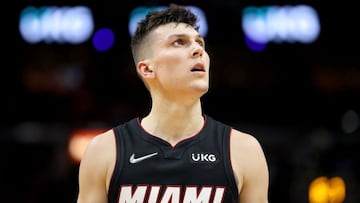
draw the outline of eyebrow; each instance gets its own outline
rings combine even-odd
[[[185,34],[173,34],[168,37],[170,40],[170,38],[179,37],[191,37],[189,35]],[[195,37],[200,39],[204,41],[204,38],[200,35],[196,35]]]

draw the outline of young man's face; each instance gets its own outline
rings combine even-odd
[[[154,78],[156,86],[164,93],[196,94],[201,96],[208,91],[209,83],[209,67],[210,61],[208,53],[205,50],[205,44],[204,40],[195,29],[188,25],[183,23],[178,24],[170,23],[159,27],[152,31],[149,36],[150,52],[148,61],[155,74]]]

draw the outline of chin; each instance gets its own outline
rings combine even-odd
[[[209,88],[208,86],[204,87],[197,87],[197,90],[202,93],[204,94],[208,92]]]

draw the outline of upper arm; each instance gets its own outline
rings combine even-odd
[[[240,203],[268,203],[268,197],[269,175],[267,163],[265,155],[262,148],[260,144],[256,138],[248,134],[243,133],[236,130],[232,130],[231,143],[231,160],[233,164],[233,168],[238,180],[239,198]]]
[[[110,175],[109,173],[115,159],[114,150],[115,148],[113,132],[114,131],[110,130],[93,138],[88,144],[81,160],[79,170],[79,191],[77,203],[107,203],[107,191],[108,183]]]

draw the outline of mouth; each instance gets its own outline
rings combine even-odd
[[[196,63],[191,70],[191,72],[205,72],[205,68],[204,64],[200,63]]]

